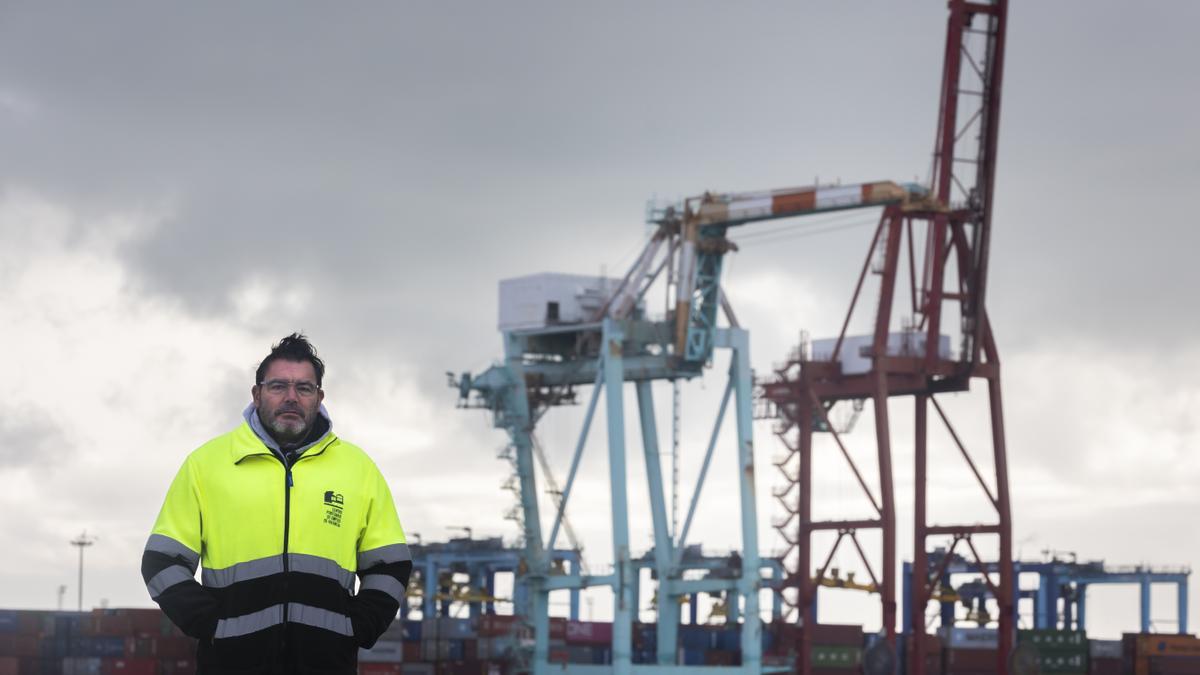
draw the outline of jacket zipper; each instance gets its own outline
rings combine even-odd
[[[274,456],[283,464],[285,471],[285,484],[283,548],[283,616],[283,627],[280,643],[280,654],[286,661],[287,645],[287,630],[289,597],[287,585],[290,569],[288,556],[290,524],[290,493],[294,483],[291,463],[284,457]],[[323,453],[332,442],[332,438],[313,453],[305,453],[295,461],[311,456],[316,456]]]
[[[284,458],[283,462],[285,469],[285,503],[283,545],[283,568],[284,572],[283,579],[283,623],[281,637],[280,655],[286,658],[287,646],[287,630],[289,598],[288,587],[288,582],[290,567],[288,555],[290,522],[290,492],[293,485],[292,467]]]

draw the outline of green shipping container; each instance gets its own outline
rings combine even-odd
[[[858,647],[813,645],[811,649],[811,662],[814,667],[841,669],[857,669],[862,661],[862,649]]]
[[[1039,652],[1080,651],[1086,653],[1088,646],[1086,631],[1044,630],[1020,630],[1018,634],[1018,643],[1027,643],[1036,647]]]

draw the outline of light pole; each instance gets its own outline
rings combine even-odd
[[[96,538],[87,536],[86,530],[78,537],[68,543],[79,548],[78,588],[78,611],[82,613],[83,568],[83,556],[84,548],[92,545],[96,542]]]

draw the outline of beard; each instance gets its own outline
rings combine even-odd
[[[315,414],[306,414],[304,410],[292,407],[282,407],[269,413],[265,425],[271,434],[281,445],[298,443],[307,435],[311,428]],[[281,417],[282,413],[294,413],[300,417]]]

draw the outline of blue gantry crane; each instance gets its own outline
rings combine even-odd
[[[928,198],[921,187],[881,182],[843,186],[820,186],[747,193],[705,194],[651,213],[652,235],[630,269],[621,280],[547,273],[500,282],[500,323],[505,359],[477,375],[449,376],[461,406],[489,409],[496,427],[507,431],[518,479],[525,576],[530,591],[529,612],[534,634],[533,671],[540,675],[548,670],[548,594],[553,590],[609,587],[614,595],[612,672],[617,675],[640,672],[631,659],[631,630],[637,613],[635,559],[630,548],[624,410],[625,384],[634,385],[650,499],[657,607],[678,607],[679,599],[698,593],[725,592],[741,617],[742,666],[726,670],[757,674],[762,672],[759,591],[773,585],[761,575],[774,569],[759,556],[752,431],[752,386],[748,331],[740,327],[721,286],[722,261],[736,246],[727,236],[730,229],[747,223],[838,210],[924,202]],[[728,379],[681,531],[669,530],[652,386],[653,381],[677,382],[701,376],[717,349],[731,352]],[[614,561],[611,574],[552,569],[547,552],[554,550],[601,394],[605,400]],[[684,556],[703,485],[730,401],[736,421],[742,553],[738,573],[722,577],[684,578],[692,563]],[[591,393],[563,491],[557,496],[549,536],[544,538],[538,497],[536,425],[551,408],[577,403],[577,389],[590,386]],[[658,611],[654,673],[676,664],[679,611]],[[674,309],[656,319],[645,312],[645,296],[660,278]]]
[[[1188,582],[1191,572],[1190,568],[1140,565],[1113,566],[1101,561],[1079,562],[1073,554],[1068,556],[1049,555],[1047,560],[1013,562],[1014,575],[1035,574],[1038,580],[1036,588],[1014,591],[1013,607],[1022,599],[1033,601],[1031,624],[1036,629],[1086,630],[1087,589],[1095,585],[1135,585],[1139,587],[1140,633],[1151,633],[1151,587],[1156,584],[1174,585],[1176,589],[1176,633],[1188,633]],[[945,585],[939,598],[941,606],[939,621],[942,626],[954,625],[956,621],[956,605],[968,606],[968,621],[984,625],[994,619],[984,609],[986,601],[992,597],[992,589],[980,580],[981,575],[997,573],[997,563],[991,562],[984,565],[940,549],[929,555],[927,576],[938,568],[945,569],[946,578],[967,576],[968,580],[957,585]],[[912,562],[904,564],[906,582],[903,593],[905,608],[912,608],[911,574]],[[912,627],[906,611],[904,632],[908,633]]]

